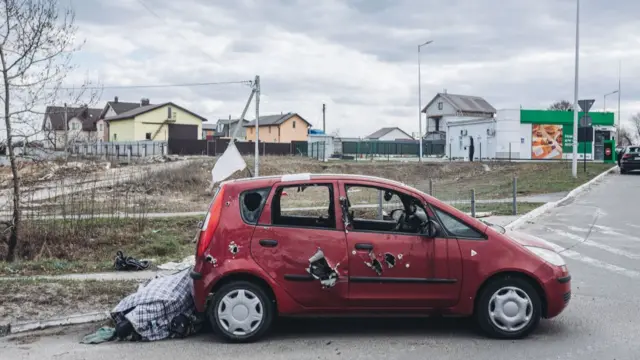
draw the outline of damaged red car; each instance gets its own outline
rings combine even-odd
[[[196,252],[196,264],[192,270],[197,311],[206,315],[216,333],[229,342],[253,342],[266,334],[276,316],[325,315],[412,315],[473,316],[484,333],[492,337],[511,339],[524,337],[536,328],[541,318],[554,318],[563,311],[571,297],[570,276],[563,258],[541,241],[482,222],[416,189],[394,181],[366,176],[299,174],[235,180],[222,183],[217,189],[199,233]]]

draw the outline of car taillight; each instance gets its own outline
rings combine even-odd
[[[624,154],[622,158],[624,159],[627,159],[632,157],[631,154],[625,154],[625,156]]]
[[[209,246],[219,223],[224,201],[224,188],[221,188],[216,195],[203,224],[197,246],[197,257],[202,257],[205,251]]]

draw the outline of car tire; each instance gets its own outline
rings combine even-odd
[[[481,330],[489,337],[501,339],[520,339],[527,336],[537,328],[542,314],[542,302],[538,293],[528,280],[518,277],[506,276],[492,280],[486,285],[480,293],[475,311],[476,320]],[[516,312],[520,321],[514,316],[508,316]],[[511,325],[511,329],[506,325]]]
[[[621,168],[620,170],[620,174],[627,174],[627,170]]]
[[[237,281],[224,285],[215,292],[207,310],[207,316],[214,333],[226,342],[241,343],[247,343],[256,341],[263,337],[271,327],[275,314],[275,304],[262,287],[254,283],[246,281]]]

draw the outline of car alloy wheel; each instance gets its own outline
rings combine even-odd
[[[488,335],[495,338],[516,339],[525,337],[536,328],[540,321],[542,310],[540,296],[530,282],[520,277],[506,276],[492,280],[486,285],[479,296],[475,315],[481,329]]]
[[[249,342],[257,340],[267,331],[271,324],[273,317],[273,305],[269,298],[261,287],[250,282],[241,281],[228,284],[221,287],[215,294],[209,308],[209,318],[214,331],[226,341],[235,342]]]

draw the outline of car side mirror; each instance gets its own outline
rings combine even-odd
[[[430,219],[431,220],[428,220],[423,228],[422,234],[429,238],[435,238],[439,236],[442,232],[442,229],[439,223],[434,220]]]

